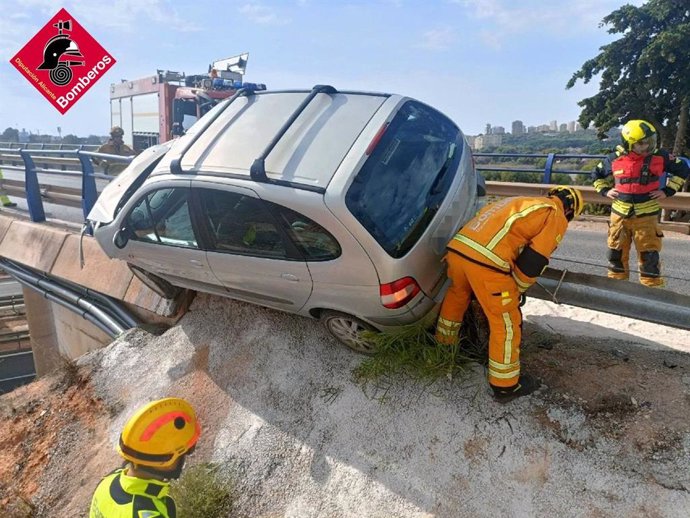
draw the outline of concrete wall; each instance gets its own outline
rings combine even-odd
[[[85,235],[82,241],[85,265],[80,266],[79,253],[80,236],[73,231],[46,223],[37,224],[20,218],[10,217],[0,214],[0,256],[58,279],[64,279],[119,300],[143,323],[155,322],[172,325],[185,313],[192,295],[184,290],[176,300],[162,298],[134,277],[126,263],[108,258],[93,238]],[[56,303],[50,302],[32,289],[24,288],[25,305],[36,369],[39,376],[48,372],[60,364],[62,356],[71,359],[110,343],[110,337],[90,322]]]

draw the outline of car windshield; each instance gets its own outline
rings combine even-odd
[[[462,135],[456,125],[446,117],[426,105],[410,100],[396,114],[368,159],[349,188],[345,199],[347,207],[391,257],[402,257],[412,248],[432,220],[451,185],[459,164],[463,147]]]

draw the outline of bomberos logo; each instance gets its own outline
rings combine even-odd
[[[116,61],[65,9],[61,9],[11,60],[11,64],[50,102],[64,115],[107,71]]]

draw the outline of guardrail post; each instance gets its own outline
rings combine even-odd
[[[80,161],[82,169],[82,205],[83,215],[85,220],[96,202],[98,196],[94,173],[92,162],[90,157],[82,154],[82,150],[81,149],[77,151],[77,156]]]
[[[21,149],[20,153],[25,165],[25,180],[26,198],[30,216],[33,222],[44,222],[46,219],[39,185],[37,175],[35,164],[27,149]]]
[[[552,167],[555,160],[555,153],[549,153],[546,160],[543,181],[544,184],[551,184]]]

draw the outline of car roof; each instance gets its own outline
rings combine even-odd
[[[329,86],[326,94],[312,91],[283,91],[254,93],[229,100],[216,107],[197,123],[170,151],[171,160],[177,156],[180,169],[173,172],[247,176],[257,180],[256,174],[250,172],[257,159],[263,156],[264,181],[279,181],[320,190],[325,189],[341,162],[368,123],[390,95],[365,92],[337,92]],[[153,174],[165,174],[171,171],[170,160],[164,160]]]

